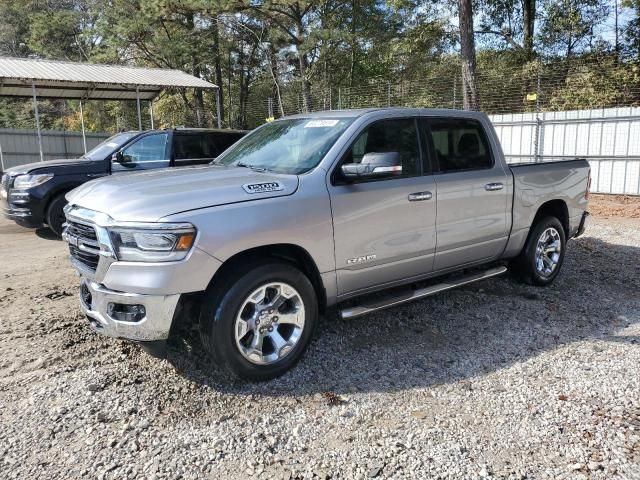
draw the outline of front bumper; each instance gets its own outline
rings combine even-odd
[[[166,295],[157,295],[125,293],[112,290],[81,276],[80,301],[80,306],[83,313],[88,317],[92,329],[97,332],[111,337],[128,339],[142,342],[164,340],[168,338],[180,294]],[[130,305],[142,305],[145,310],[145,316],[138,321],[129,321],[117,320],[110,315],[109,304]]]
[[[22,226],[29,228],[38,228],[43,226],[43,216],[40,202],[36,202],[29,197],[28,193],[20,193],[21,197],[12,192],[8,194],[6,192],[2,199],[2,208],[4,216]],[[17,201],[14,204],[11,200]],[[6,195],[8,198],[4,198]]]

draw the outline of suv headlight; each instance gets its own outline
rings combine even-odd
[[[190,224],[163,224],[159,226],[140,227],[109,227],[109,233],[117,260],[137,262],[163,262],[178,261],[185,258],[193,246],[196,235],[196,229]]]
[[[13,188],[18,189],[26,189],[35,187],[41,185],[46,182],[52,179],[55,176],[52,174],[23,174],[15,177],[13,185]]]

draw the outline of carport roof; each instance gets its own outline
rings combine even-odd
[[[180,88],[213,89],[218,87],[213,84],[179,70],[92,64],[34,59],[0,57],[0,96],[30,97],[33,93],[31,85],[35,86],[37,96],[41,98],[61,98],[115,100],[133,100],[138,98],[136,91],[138,91],[140,100],[153,100],[163,89]]]

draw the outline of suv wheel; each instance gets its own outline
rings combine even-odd
[[[63,210],[67,203],[64,193],[54,198],[50,203],[46,213],[46,221],[48,226],[56,236],[60,237],[62,234],[63,224],[66,220]]]
[[[515,273],[526,283],[543,286],[552,283],[560,271],[564,258],[566,246],[566,239],[564,229],[561,223],[557,218],[549,216],[539,219],[535,224],[530,234],[525,247],[521,254],[513,263]]]
[[[280,262],[269,262],[244,272],[237,273],[211,285],[205,294],[200,320],[201,339],[204,347],[215,362],[240,377],[255,380],[266,380],[279,376],[295,365],[309,344],[318,316],[318,307],[315,292],[308,278],[294,266]]]

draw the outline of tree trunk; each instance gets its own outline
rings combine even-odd
[[[531,60],[533,57],[533,43],[535,23],[536,7],[536,0],[522,0],[523,8],[523,35],[524,33],[523,45],[526,55],[527,60]]]
[[[206,126],[206,120],[204,112],[204,98],[202,89],[197,88],[199,89],[195,89],[194,98],[194,102],[196,117],[196,126],[199,128]],[[200,79],[200,70],[199,66],[195,62],[195,58],[193,62],[192,74],[196,77]]]
[[[217,113],[219,114],[220,122],[224,122],[224,98],[223,83],[224,81],[222,76],[221,61],[220,48],[219,25],[217,16],[213,24],[214,46],[214,60],[215,82],[218,87],[219,91],[218,95],[219,109]]]
[[[195,89],[194,96],[194,102],[196,126],[200,128],[205,126],[206,119],[204,117],[204,97],[202,89]],[[201,71],[199,59],[193,51],[192,58],[192,75],[200,79]],[[194,18],[194,13],[187,14],[186,21],[189,29],[196,35],[196,28]]]
[[[349,86],[352,87],[354,86],[354,79],[357,60],[356,55],[357,55],[356,51],[357,45],[356,37],[357,5],[357,0],[353,0],[352,3],[351,33],[350,45],[351,53],[350,65],[349,78]]]
[[[300,50],[303,36],[304,36],[304,31],[301,17],[296,26],[296,33],[298,41],[296,46],[297,50],[302,91],[302,108],[303,112],[307,112],[311,111],[312,106],[311,102],[310,85],[307,78],[308,62],[306,54]]]
[[[308,62],[306,54],[298,52],[299,60],[299,70],[301,79],[302,93],[302,100],[303,104],[302,106],[303,112],[310,112],[312,105],[311,100],[310,89],[310,85],[307,78],[306,78],[308,66]]]
[[[463,108],[467,110],[479,110],[480,102],[476,69],[476,57],[474,35],[472,5],[471,0],[459,0],[459,20],[462,66]]]
[[[278,76],[278,69],[277,60],[275,54],[276,53],[272,50],[274,45],[270,44],[266,53],[268,57],[269,70],[273,80],[277,98],[280,114],[281,118],[285,116],[285,114],[279,81]]]

